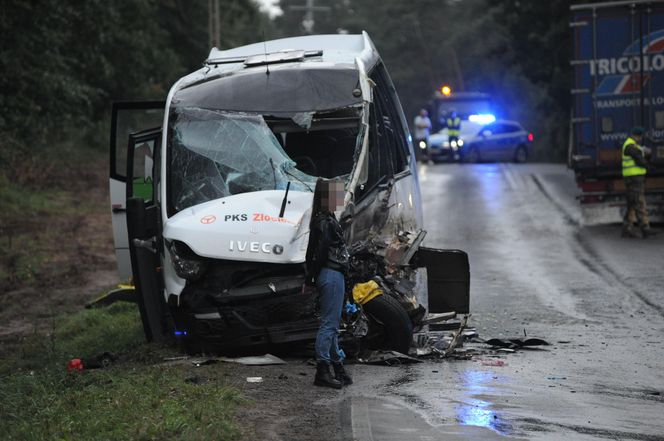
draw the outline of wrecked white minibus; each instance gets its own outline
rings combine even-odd
[[[127,102],[114,104],[111,131],[110,185],[115,248],[121,277],[132,277],[147,340],[161,340],[174,335],[188,352],[226,352],[313,341],[318,327],[316,293],[302,290],[314,185],[317,177],[342,179],[345,184],[345,204],[339,215],[352,256],[352,269],[348,277],[349,305],[345,310],[342,339],[353,339],[361,346],[408,351],[414,329],[420,328],[427,296],[430,311],[468,313],[469,275],[467,254],[456,250],[437,250],[420,246],[424,237],[416,164],[406,122],[395,89],[368,34],[354,35],[329,35],[296,37],[258,43],[224,51],[213,49],[201,69],[180,79],[171,89],[165,102]],[[376,285],[358,285],[373,279]]]

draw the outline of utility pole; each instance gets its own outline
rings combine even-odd
[[[304,17],[302,21],[302,26],[306,34],[313,34],[315,22],[314,17],[314,11],[329,12],[331,8],[327,6],[315,6],[314,0],[306,0],[306,5],[302,6],[296,5],[292,5],[288,8],[295,11],[305,11]]]
[[[210,48],[215,47],[219,48],[221,44],[220,17],[219,0],[208,0],[208,24],[209,46]]]

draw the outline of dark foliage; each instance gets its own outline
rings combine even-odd
[[[0,10],[0,33],[2,41],[0,52],[0,133],[0,161],[5,164],[42,152],[66,138],[70,142],[86,143],[102,149],[106,147],[108,111],[112,100],[164,99],[171,84],[180,76],[199,67],[209,51],[208,24],[208,2],[204,0],[120,0],[116,1],[6,0]],[[251,0],[221,0],[221,41],[224,48],[259,40],[254,30],[265,26],[266,20]]]

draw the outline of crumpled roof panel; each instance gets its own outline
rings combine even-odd
[[[267,53],[272,53],[287,50],[303,50],[308,51],[323,50],[323,61],[338,63],[354,63],[355,58],[360,55],[365,48],[365,39],[362,34],[350,35],[344,35],[333,34],[329,35],[317,35],[292,37],[256,43],[226,50],[220,50],[214,47],[210,53],[208,59],[230,58],[237,57],[245,57]]]

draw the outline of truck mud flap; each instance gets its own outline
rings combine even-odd
[[[436,313],[453,311],[463,314],[469,313],[470,289],[470,272],[468,255],[462,250],[447,250],[424,247],[420,246],[413,259],[416,266],[427,268],[427,280],[429,312]]]

